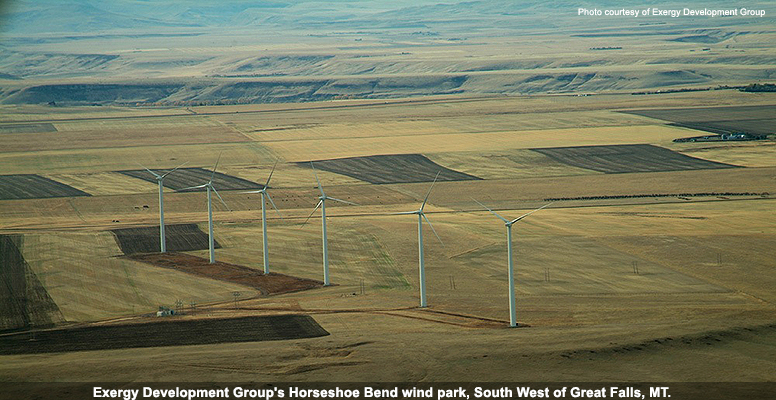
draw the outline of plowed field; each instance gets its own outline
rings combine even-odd
[[[118,244],[124,254],[128,255],[138,253],[150,253],[160,251],[160,234],[158,225],[152,227],[130,228],[116,229],[112,230],[116,238]],[[196,224],[180,224],[176,225],[166,225],[165,234],[167,247],[168,251],[184,251],[205,250],[209,248],[208,238],[207,234],[201,231]],[[221,248],[220,244],[214,240],[214,248]]]
[[[438,172],[440,181],[480,180],[481,178],[446,168],[433,162],[421,154],[401,154],[399,155],[379,155],[314,161],[315,167],[324,170],[348,176],[374,184],[432,182]],[[310,166],[309,162],[297,163],[301,166]]]
[[[38,175],[30,174],[21,174],[17,175],[0,175],[0,200],[23,199],[83,196],[91,196],[90,194],[72,187]]]
[[[201,168],[182,168],[167,176],[164,180],[164,186],[174,190],[180,190],[188,187],[197,186],[206,183],[211,178],[212,171]],[[240,178],[216,172],[213,178],[213,184],[217,190],[262,189],[263,185]],[[124,170],[117,172],[150,182],[157,183],[155,177],[145,170]],[[205,191],[205,188],[193,189],[186,191]]]
[[[615,145],[564,147],[532,149],[557,161],[576,167],[607,173],[655,172],[706,169],[733,168],[738,166],[706,160],[684,155],[661,147],[644,144],[635,144],[631,145]]]
[[[172,318],[151,323],[83,327],[35,332],[35,340],[30,340],[30,333],[0,336],[0,354],[19,354],[64,352],[149,347],[173,346],[296,339],[317,337],[330,335],[312,317],[304,315],[278,315],[220,319],[177,320]]]
[[[243,266],[221,262],[211,264],[205,259],[182,253],[154,253],[152,254],[138,254],[129,256],[130,259],[147,263],[160,267],[173,269],[195,275],[228,282],[240,284],[258,289],[265,295],[300,291],[323,286],[322,282],[310,279],[301,278],[275,273],[265,274],[261,271]]]

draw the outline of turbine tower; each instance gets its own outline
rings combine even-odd
[[[263,188],[259,190],[244,192],[245,193],[257,193],[261,194],[262,214],[263,247],[263,260],[264,274],[269,274],[268,242],[267,235],[267,219],[265,205],[266,202],[265,197],[269,200],[271,204],[281,218],[283,218],[271,197],[267,191],[272,175],[277,164],[277,161],[276,161]]]
[[[212,183],[221,155],[220,154],[213,169],[210,179],[207,183],[200,185],[181,189],[177,191],[184,191],[192,189],[207,188],[208,217],[209,250],[209,263],[215,263],[214,245],[213,226],[212,210],[211,191],[215,193],[223,204],[229,210],[228,206],[218,193]]]
[[[314,173],[321,195],[317,204],[314,209],[301,226],[304,226],[320,206],[322,213],[322,242],[323,258],[324,280],[324,286],[330,286],[329,273],[328,251],[327,242],[326,213],[325,204],[326,200],[332,200],[343,203],[352,205],[356,205],[358,204],[338,199],[326,195],[323,189],[320,181],[317,176],[317,174],[312,161],[310,163]]]
[[[516,317],[515,294],[514,280],[513,263],[512,236],[512,225],[528,216],[529,215],[548,206],[553,203],[544,204],[545,205],[510,221],[500,215],[475,199],[472,199],[504,222],[507,230],[508,271],[509,293],[510,323],[510,327],[517,327]]]
[[[427,222],[431,228],[434,234],[440,242],[444,246],[441,240],[437,234],[433,226],[424,213],[424,208],[433,187],[441,171],[437,173],[437,174],[419,209],[418,210],[405,212],[393,213],[393,215],[410,215],[414,214],[418,215],[418,229],[419,263],[420,298],[420,307],[423,308],[427,307],[426,295],[425,276],[424,254],[423,233],[423,219]]]
[[[159,191],[160,222],[160,249],[161,253],[166,253],[166,238],[165,234],[164,211],[163,188],[163,181],[165,177],[166,177],[187,163],[184,163],[173,169],[161,175],[139,164],[143,168],[145,169],[155,177],[158,183]]]

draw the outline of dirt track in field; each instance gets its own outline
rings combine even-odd
[[[206,259],[182,253],[151,253],[149,254],[138,254],[127,256],[129,259],[146,263],[159,267],[173,269],[195,275],[247,286],[258,289],[265,295],[269,295],[306,290],[324,286],[322,282],[310,279],[296,277],[275,273],[265,274],[261,271],[243,266],[221,262],[209,263]]]

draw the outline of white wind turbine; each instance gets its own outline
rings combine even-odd
[[[310,162],[312,168],[321,194],[319,201],[311,213],[304,222],[302,225],[303,227],[320,206],[322,213],[322,239],[324,278],[324,286],[330,286],[327,240],[326,217],[325,200],[332,200],[343,203],[352,205],[356,205],[358,204],[347,201],[334,198],[326,195],[322,187],[320,180],[318,179],[316,171],[312,162]]]
[[[207,188],[208,216],[209,252],[209,261],[211,264],[215,262],[214,244],[213,225],[212,210],[211,191],[216,193],[219,199],[228,210],[228,206],[218,193],[212,183],[221,155],[220,154],[213,169],[210,179],[207,183],[200,185],[181,189],[177,191],[184,191],[192,189]]]
[[[160,251],[165,254],[166,250],[166,238],[165,234],[164,211],[163,188],[163,181],[165,177],[166,177],[187,163],[184,163],[173,169],[161,175],[151,170],[146,167],[139,164],[141,167],[145,169],[155,177],[158,183],[159,193],[160,221]]]
[[[437,239],[444,245],[430,222],[423,211],[435,183],[441,171],[437,173],[437,174],[419,209],[418,210],[405,212],[393,213],[393,215],[405,215],[418,214],[418,232],[419,254],[419,270],[420,292],[420,307],[424,308],[427,307],[426,295],[425,278],[424,252],[423,237],[423,232],[422,228],[424,219],[428,223]]]
[[[529,215],[548,206],[553,203],[544,204],[545,205],[510,221],[500,215],[475,199],[472,199],[504,222],[507,229],[508,269],[509,295],[510,319],[510,327],[517,327],[516,317],[515,294],[513,264],[512,235],[512,225],[528,216]]]
[[[267,191],[269,183],[277,163],[276,162],[272,169],[266,182],[263,188],[259,190],[244,192],[245,193],[257,193],[261,194],[262,214],[263,245],[263,260],[264,274],[269,274],[268,248],[267,229],[267,219],[265,205],[266,202],[265,197],[269,200],[271,204],[281,218],[283,218],[271,197]]]

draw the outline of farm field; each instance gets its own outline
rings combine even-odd
[[[575,167],[607,173],[653,172],[683,170],[732,168],[736,166],[696,158],[680,154],[657,146],[636,144],[638,145],[586,146],[537,149],[533,150],[565,164]]]
[[[2,191],[0,198],[5,200],[14,199],[29,199],[40,198],[61,197],[90,196],[90,194],[67,185],[35,174],[20,174],[18,175],[0,175],[0,186],[2,186]]]
[[[242,285],[257,289],[264,295],[292,292],[321,287],[323,282],[307,279],[297,278],[275,273],[265,274],[260,270],[222,262],[209,263],[206,259],[180,253],[158,254],[134,254],[129,256],[130,259],[150,264],[157,267],[172,269],[203,277]]]
[[[279,128],[244,134],[251,141],[220,143],[217,136],[182,145],[174,134],[132,147],[95,147],[8,151],[0,154],[0,167],[12,174],[40,174],[89,192],[93,196],[0,200],[0,234],[19,239],[18,253],[61,313],[57,329],[76,323],[80,333],[68,344],[51,345],[68,330],[36,330],[41,354],[17,346],[30,332],[0,335],[9,350],[0,357],[0,375],[16,381],[37,380],[132,380],[399,381],[510,380],[767,381],[773,378],[776,338],[774,317],[776,168],[772,142],[691,146],[670,142],[689,130],[619,111],[646,107],[669,109],[688,103],[737,106],[750,101],[736,92],[727,97],[701,92],[652,97],[623,95],[576,97],[519,97],[396,102],[365,107],[365,101],[342,101],[310,105],[196,107],[184,119],[220,120],[236,132]],[[214,182],[230,209],[214,205],[217,268],[205,263],[207,216],[204,194],[165,192],[168,247],[178,240],[198,244],[165,256],[153,253],[158,247],[158,203],[156,183],[136,163],[162,171],[190,162],[165,180],[169,190],[204,183],[220,152],[224,152]],[[101,338],[118,328],[130,343],[133,325],[155,337],[170,337],[167,327],[186,331],[190,322],[208,330],[227,321],[246,333],[189,340],[185,334],[143,345],[165,345],[163,352],[117,341],[84,351],[83,340]],[[389,213],[416,210],[440,167],[478,179],[437,181],[425,210],[442,243],[423,227],[429,309],[418,309],[417,217]],[[517,223],[513,231],[519,328],[508,330],[506,250],[504,223],[472,201],[472,197],[511,219],[546,204],[548,198],[565,198]],[[250,334],[246,320],[283,314],[313,322],[330,335],[267,341],[262,329]],[[317,287],[322,276],[321,223],[317,213],[303,226],[319,195],[309,162],[313,160],[327,195],[359,204],[327,207],[331,287]],[[263,257],[259,195],[242,193],[247,187],[260,188],[277,161],[269,190],[281,213],[268,212],[270,276],[260,274]],[[294,283],[267,290],[265,282],[247,282],[243,277],[268,278],[275,274],[296,282],[315,282],[316,289],[282,293]],[[181,303],[188,314],[159,322],[144,315]],[[147,120],[134,109],[132,118],[110,123],[141,131]],[[17,329],[29,325],[25,311],[16,310]],[[72,114],[100,118],[94,110],[72,109]],[[359,130],[373,121],[382,128]],[[516,122],[533,120],[531,130]]]
[[[5,335],[0,340],[0,354],[55,353],[66,351],[87,351],[128,348],[173,346],[231,342],[240,342],[268,340],[284,340],[317,337],[328,335],[311,317],[298,315],[280,315],[255,317],[166,321],[162,323],[146,323],[84,327],[49,330],[38,333],[33,344],[29,344],[29,334]]]
[[[160,232],[158,224],[156,227],[129,228],[113,229],[112,231],[123,254],[128,255],[139,253],[151,253],[159,251],[160,241]],[[207,233],[201,231],[196,224],[177,224],[169,225],[165,224],[165,231],[166,247],[173,252],[199,250],[208,249],[209,246]],[[220,244],[214,240],[214,248],[221,248]]]
[[[173,173],[167,176],[164,181],[164,187],[174,190],[197,192],[205,192],[206,188],[187,189],[187,188],[200,185],[209,181],[212,176],[213,185],[219,190],[251,190],[262,189],[263,185],[243,179],[227,175],[217,171],[214,174],[211,166],[211,170],[200,168],[180,168]],[[150,182],[156,183],[156,178],[145,170],[126,170],[117,172]]]
[[[443,167],[431,161],[421,154],[404,154],[402,155],[386,155],[314,161],[318,169],[352,177],[367,182],[374,184],[424,182],[434,181],[435,177],[439,181],[474,180],[479,180],[480,178]],[[297,163],[301,166],[310,165],[307,163]]]

